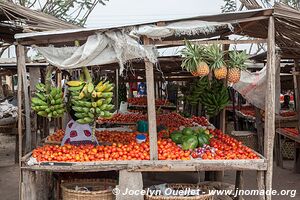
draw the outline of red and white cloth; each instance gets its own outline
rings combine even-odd
[[[62,146],[66,144],[78,145],[85,144],[89,144],[98,145],[98,143],[97,138],[92,135],[92,131],[91,127],[87,124],[80,124],[73,120],[70,120],[68,124],[67,125],[64,137],[61,144]]]

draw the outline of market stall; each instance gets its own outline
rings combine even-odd
[[[131,144],[129,149],[136,149],[147,152],[143,160],[137,150],[133,152],[132,159],[119,159],[110,153],[104,158],[89,154],[94,151],[104,155],[106,151],[111,152],[115,146],[101,146],[85,148],[71,146],[48,146],[40,147],[22,157],[22,166],[21,187],[23,199],[45,199],[45,193],[38,193],[38,185],[44,185],[43,189],[47,191],[49,172],[85,172],[119,170],[119,182],[117,187],[122,191],[126,189],[143,189],[141,172],[194,171],[214,171],[237,170],[237,187],[242,189],[242,170],[257,170],[258,189],[272,189],[272,181],[273,150],[275,127],[275,85],[276,69],[279,65],[275,48],[275,37],[277,46],[283,49],[287,48],[286,44],[292,41],[274,32],[285,31],[276,27],[283,24],[288,27],[290,22],[299,18],[299,12],[292,10],[293,15],[287,18],[285,11],[291,9],[278,4],[274,9],[257,10],[209,16],[198,16],[188,19],[161,20],[162,22],[147,22],[146,25],[128,24],[118,27],[109,27],[98,29],[89,29],[69,30],[39,33],[19,34],[15,36],[17,40],[18,70],[19,85],[18,90],[18,102],[22,103],[22,84],[26,84],[26,79],[22,78],[25,74],[25,62],[24,45],[34,45],[53,65],[63,69],[72,69],[82,67],[100,65],[117,62],[121,65],[119,69],[121,73],[125,62],[137,58],[145,60],[145,73],[147,89],[147,98],[148,142],[139,145]],[[211,145],[220,145],[228,142],[241,148],[242,155],[231,155],[225,151],[220,154],[218,159],[209,152],[199,160],[191,155],[192,152],[181,148],[174,143],[175,139],[164,141],[157,132],[157,119],[155,105],[154,64],[157,60],[153,53],[153,49],[172,46],[180,46],[185,44],[184,39],[189,39],[195,44],[219,44],[223,45],[253,43],[267,43],[268,47],[267,66],[267,83],[265,99],[265,118],[264,151],[263,156],[237,142],[217,129],[210,129],[207,133],[203,133],[201,127],[194,130],[184,129],[176,135],[194,135],[198,130],[202,142],[209,139],[204,134],[210,135],[217,138],[210,141]],[[65,152],[64,148],[69,148],[71,152],[88,152],[90,157],[84,162],[78,162],[77,158],[67,156],[64,163],[56,157],[46,158],[42,156],[44,151],[48,151],[52,156],[57,150]],[[245,40],[234,40],[224,39],[225,35],[233,34],[248,35],[257,39]],[[61,46],[74,43],[74,38],[84,45],[74,47],[66,54],[67,47],[59,48]],[[143,196],[120,196],[116,199],[143,199]],[[143,45],[138,44],[133,38],[132,34],[142,39]],[[259,199],[271,199],[271,195],[261,195]],[[126,33],[125,28],[130,26],[134,26],[130,33]],[[174,150],[178,151],[174,158],[168,156]],[[51,110],[51,116],[59,116],[61,111],[55,113]],[[22,125],[19,117],[19,134],[21,135]],[[29,106],[30,100],[25,98],[25,105]],[[87,88],[91,93],[94,89],[94,85]],[[82,120],[91,122],[89,117]],[[222,124],[226,121],[221,116]],[[190,144],[181,143],[182,147]],[[87,79],[85,85],[91,83]],[[50,43],[55,46],[47,47]],[[125,31],[124,36],[120,30]],[[220,36],[216,41],[215,36]],[[98,98],[96,93],[93,98]],[[121,144],[118,148],[125,147]],[[32,158],[38,158],[37,162]],[[37,178],[41,182],[35,182]],[[30,129],[30,125],[25,127]]]

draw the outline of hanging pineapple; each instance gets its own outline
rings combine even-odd
[[[241,71],[246,69],[245,61],[249,58],[248,57],[245,51],[237,52],[239,51],[234,50],[229,53],[229,57],[228,74],[228,82],[232,83],[236,83],[239,82],[241,74]]]
[[[222,79],[226,78],[227,74],[227,68],[224,61],[224,57],[223,59],[224,54],[219,45],[215,44],[214,44],[209,47],[208,48],[207,53],[207,57],[210,62],[210,67],[214,72],[215,78],[219,80]]]
[[[204,54],[205,50],[203,46],[195,45],[192,44],[188,41],[185,42],[186,47],[181,51],[181,53],[184,59],[183,58],[182,65],[180,66],[188,71],[194,76],[201,76],[199,77],[205,76],[209,74],[209,68],[207,64],[204,59]]]

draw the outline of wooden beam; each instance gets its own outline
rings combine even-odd
[[[268,167],[266,173],[266,190],[272,190],[273,163],[273,149],[274,145],[275,125],[275,108],[276,104],[275,97],[276,99],[275,90],[275,85],[276,67],[278,66],[276,62],[275,45],[275,27],[274,18],[272,15],[269,19],[268,30],[268,40],[267,69],[267,85],[266,89],[265,108],[265,132],[264,139],[265,137],[264,144],[264,155],[266,158],[268,163]],[[266,195],[266,200],[271,200],[271,195],[270,194]]]
[[[257,132],[258,144],[258,152],[262,154],[263,152],[263,148],[264,132],[263,127],[262,116],[259,108],[255,108],[255,120]]]
[[[38,82],[39,84],[40,72],[40,68],[29,68],[30,85],[30,89],[31,93],[30,96],[34,95],[33,94],[36,90],[35,86]],[[36,148],[37,146],[37,116],[35,113],[34,115],[31,119],[32,122],[33,120],[32,134],[31,132],[32,138],[31,144],[33,148]]]
[[[25,61],[25,56],[22,56],[22,51],[24,54],[24,47],[19,45],[17,45],[16,50],[17,59],[17,63],[18,69],[17,67],[18,75],[18,87],[17,91],[18,105],[18,134],[19,156],[19,167],[23,166],[22,165],[22,160],[21,162],[22,156],[22,113],[22,69],[21,65],[24,65]],[[20,178],[19,179],[19,199],[23,199],[21,198],[22,190],[22,171],[20,168],[19,174]]]
[[[155,102],[154,85],[154,81],[153,64],[147,59],[145,59],[146,82],[147,88],[147,101],[148,121],[148,128],[150,143],[150,159],[153,160],[157,160],[158,158],[157,136],[156,115]],[[144,38],[144,45],[149,45],[150,43],[150,39],[148,38]]]
[[[119,69],[116,69],[115,72],[115,107],[118,111],[119,105],[119,93],[118,95],[119,87]]]
[[[294,85],[295,101],[296,111],[298,114],[299,116],[300,110],[300,77],[299,75],[300,71],[299,60],[295,60],[294,62],[293,75]],[[295,151],[294,168],[294,172],[296,173],[300,173],[300,161],[299,144],[295,143]],[[298,132],[300,129],[300,117],[298,117]]]
[[[24,103],[25,111],[25,139],[26,137],[25,144],[25,153],[30,152],[32,147],[31,144],[32,139],[31,134],[31,127],[30,108],[30,101],[28,85],[27,75],[26,70],[25,56],[25,51],[24,46],[20,45],[19,44],[17,49],[18,53],[18,61],[19,59],[18,65],[18,69],[20,66],[21,70],[21,73],[23,85],[23,88],[24,102],[21,103]]]
[[[265,43],[268,41],[265,39],[250,39],[246,40],[189,40],[194,44],[202,45],[209,44],[254,44],[261,43]],[[168,41],[157,41],[159,40],[155,41],[155,45],[160,48],[164,48],[174,46],[181,46],[185,44],[184,40]]]

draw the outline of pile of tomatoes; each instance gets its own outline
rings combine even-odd
[[[202,126],[209,126],[209,123],[206,117],[200,116],[192,116],[191,120],[196,123]]]
[[[128,98],[127,101],[128,103],[132,105],[145,106],[147,105],[147,97],[136,97],[132,98]],[[170,105],[170,102],[168,100],[164,99],[155,99],[155,105],[159,106],[164,105]]]
[[[147,120],[147,116],[139,113],[132,113],[128,114],[118,113],[114,115],[113,116],[113,117],[109,119],[104,119],[98,120],[98,123],[136,123],[138,121],[143,120]]]
[[[58,130],[54,133],[48,136],[47,140],[53,142],[61,142],[64,136],[65,132],[65,130],[61,129]]]
[[[280,116],[284,117],[288,117],[295,116],[297,113],[293,111],[283,111],[285,112],[281,112],[280,115]]]
[[[157,124],[159,125],[163,125],[169,128],[178,128],[181,126],[191,126],[194,122],[199,124],[200,125],[204,126],[208,126],[209,124],[208,120],[204,117],[200,117],[194,116],[191,118],[186,118],[179,114],[175,112],[170,113],[157,115]],[[138,121],[143,120],[147,120],[147,115],[139,114],[140,113],[123,114],[119,113],[114,115],[111,119],[101,120],[101,123],[107,122],[110,123],[135,123]]]
[[[99,146],[87,145],[73,146],[68,144],[63,146],[53,145],[48,145],[41,147],[39,147],[33,151],[33,157],[37,159],[40,162],[46,161],[67,162],[78,162],[101,161],[124,160],[150,160],[150,152],[149,141],[139,144],[135,142],[132,142],[128,144],[120,144],[114,143],[110,146]],[[190,151],[184,151],[179,147],[175,143],[168,139],[158,140],[158,156],[160,160],[190,160]]]
[[[281,128],[282,130],[292,135],[298,136],[299,134],[299,133],[298,129],[294,128]]]
[[[225,134],[221,131],[217,129],[214,129],[209,132],[215,136],[210,141],[210,146],[214,148],[215,152],[213,153],[209,150],[202,155],[202,159],[215,159],[219,160],[220,159],[224,160],[243,159],[258,159],[259,157],[254,153],[252,149],[246,146],[242,145],[242,143],[233,138],[228,135]]]
[[[249,116],[255,117],[255,111],[254,107],[250,106],[243,106],[242,108],[241,106],[240,113],[241,111],[244,115]]]
[[[115,131],[96,131],[96,133],[95,134],[98,141],[98,142],[111,143],[116,143],[127,144],[136,140],[136,134],[137,136],[138,132],[133,132]]]

